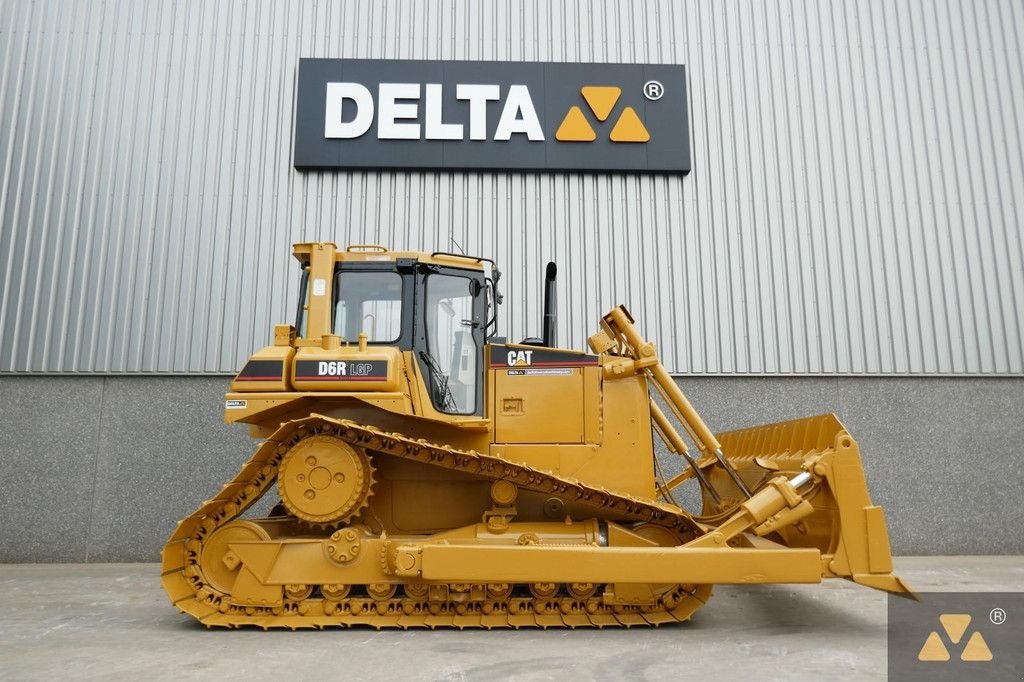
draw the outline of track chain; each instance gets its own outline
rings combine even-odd
[[[711,595],[710,585],[680,585],[663,594],[656,604],[644,606],[606,605],[599,596],[582,599],[555,596],[547,599],[514,597],[498,600],[476,602],[454,599],[444,602],[406,597],[383,599],[352,597],[333,601],[319,597],[287,601],[280,607],[257,607],[232,604],[231,597],[206,584],[200,560],[204,541],[218,529],[239,517],[273,485],[282,458],[297,441],[315,434],[329,434],[371,451],[494,479],[510,480],[518,486],[604,511],[617,519],[650,522],[685,533],[700,531],[691,518],[681,509],[610,492],[490,455],[443,446],[349,421],[314,414],[307,418],[289,422],[263,442],[231,482],[178,525],[162,552],[162,584],[174,605],[209,626],[237,627],[246,624],[266,628],[315,628],[362,625],[379,628],[446,627],[591,627],[653,625],[687,620]],[[465,586],[453,585],[455,594]]]

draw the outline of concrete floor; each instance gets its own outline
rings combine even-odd
[[[0,565],[0,586],[5,602],[0,614],[0,679],[104,678],[125,679],[256,679],[297,680],[322,678],[363,679],[521,680],[718,678],[723,679],[876,679],[886,676],[886,595],[842,581],[800,586],[718,587],[712,600],[689,623],[655,629],[514,631],[377,631],[361,629],[302,632],[206,630],[171,607],[160,588],[156,564]],[[908,557],[897,559],[897,572],[918,591],[1021,591],[1024,587],[1024,557]]]

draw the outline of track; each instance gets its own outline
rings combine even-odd
[[[318,434],[332,435],[369,451],[464,472],[492,480],[505,479],[520,487],[586,506],[617,519],[650,522],[685,534],[701,532],[692,519],[680,508],[617,494],[482,453],[453,449],[341,419],[315,415],[285,424],[261,445],[232,481],[178,525],[162,552],[162,584],[174,605],[209,626],[235,627],[248,625],[266,628],[315,628],[364,625],[377,628],[450,627],[571,627],[646,626],[687,620],[711,595],[711,585],[678,585],[663,594],[654,606],[605,605],[598,589],[593,596],[559,590],[549,596],[519,596],[523,589],[488,594],[487,599],[468,600],[467,585],[450,585],[448,601],[429,600],[411,585],[403,587],[403,594],[372,596],[361,588],[353,595],[331,599],[313,594],[285,601],[279,608],[235,605],[230,596],[208,585],[200,560],[204,541],[219,528],[236,519],[268,490],[275,481],[282,457],[301,439]]]

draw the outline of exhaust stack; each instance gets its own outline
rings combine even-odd
[[[542,339],[544,347],[553,347],[557,346],[556,331],[556,285],[557,267],[555,262],[548,262],[545,272],[544,303],[542,327]]]

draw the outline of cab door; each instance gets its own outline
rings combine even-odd
[[[483,349],[486,306],[483,275],[478,271],[422,264],[417,281],[419,308],[416,315],[418,327],[415,349],[416,359],[423,375],[428,381],[431,400],[438,411],[456,415],[483,415]]]

